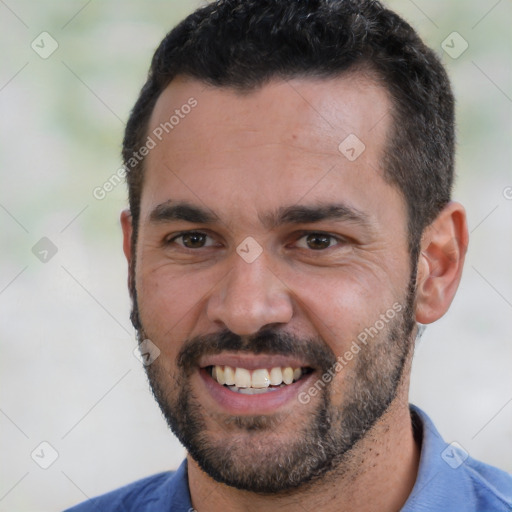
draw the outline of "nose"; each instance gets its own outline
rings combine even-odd
[[[254,334],[262,329],[271,325],[288,323],[293,315],[293,306],[289,289],[270,269],[262,256],[251,263],[245,261],[236,254],[233,255],[234,264],[230,271],[220,284],[214,290],[208,300],[207,307],[207,315],[209,320],[218,324],[241,336]]]

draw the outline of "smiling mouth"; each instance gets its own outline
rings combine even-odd
[[[213,365],[205,368],[206,372],[219,384],[233,392],[250,395],[255,394],[261,394],[279,390],[300,380],[305,376],[313,372],[313,369],[306,367],[274,367],[269,369],[263,368],[251,370],[239,367]]]

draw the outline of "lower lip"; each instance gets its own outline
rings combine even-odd
[[[221,408],[227,412],[234,415],[267,414],[274,413],[289,402],[300,403],[298,399],[298,395],[303,388],[307,387],[310,381],[313,377],[314,373],[303,376],[300,380],[272,391],[265,393],[250,395],[240,393],[232,391],[215,381],[203,367],[199,373],[208,393]]]

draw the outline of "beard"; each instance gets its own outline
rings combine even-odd
[[[344,374],[343,401],[339,404],[333,403],[335,378],[326,384],[319,391],[316,401],[311,401],[308,407],[298,402],[291,413],[285,414],[242,416],[208,415],[190,386],[190,375],[197,370],[200,357],[225,351],[256,354],[277,354],[300,357],[317,370],[318,380],[336,365],[336,356],[322,338],[305,338],[288,333],[279,328],[264,330],[251,337],[242,337],[228,331],[196,337],[184,342],[173,370],[169,371],[159,358],[145,368],[153,394],[170,428],[202,470],[215,480],[238,489],[264,494],[284,493],[317,480],[334,471],[341,473],[348,469],[353,449],[359,441],[365,437],[394,401],[413,347],[415,280],[411,278],[402,311],[390,321],[384,329],[358,352],[353,368],[346,367],[341,370]],[[147,337],[141,321],[137,330],[140,342]],[[136,299],[131,317],[140,319]],[[292,417],[301,406],[304,410],[298,421]]]

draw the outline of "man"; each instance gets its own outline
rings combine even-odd
[[[421,324],[433,323],[447,311],[460,281],[468,239],[464,208],[450,199],[453,177],[454,147],[453,99],[447,75],[433,52],[425,47],[411,27],[376,1],[361,0],[221,0],[196,11],[169,33],[155,53],[148,78],[127,124],[123,148],[131,207],[121,217],[133,304],[132,321],[148,359],[147,374],[156,399],[173,432],[188,450],[187,459],[176,472],[156,475],[80,505],[72,510],[197,511],[319,510],[324,511],[512,511],[512,479],[506,473],[471,459],[462,449],[445,444],[426,414],[407,403],[413,346]]]

